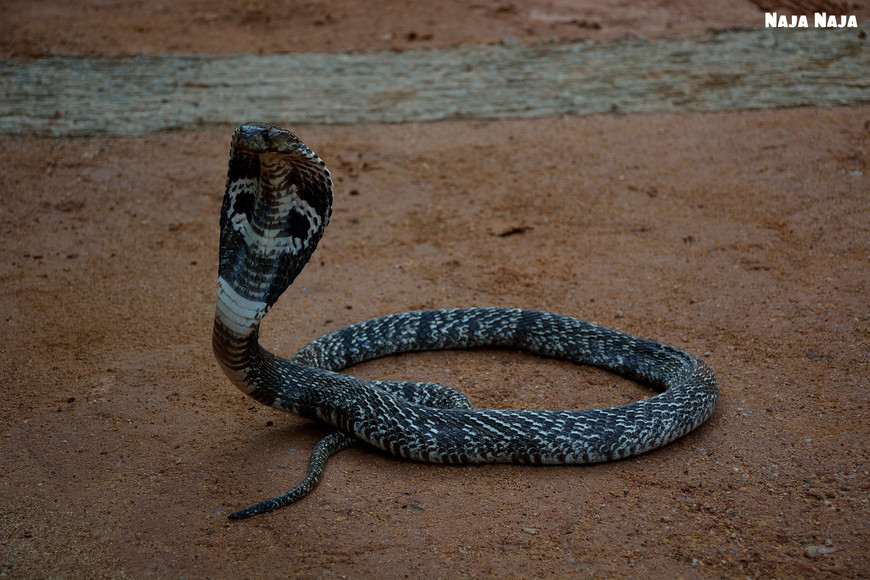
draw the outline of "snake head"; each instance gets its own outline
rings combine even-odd
[[[228,286],[244,300],[265,305],[255,318],[260,319],[299,274],[315,249],[329,221],[333,197],[333,185],[329,171],[323,161],[291,132],[271,124],[247,123],[236,129],[232,139],[226,187],[221,214],[220,254],[219,275],[224,286]]]

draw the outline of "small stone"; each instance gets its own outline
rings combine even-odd
[[[820,555],[827,554],[835,552],[837,548],[831,545],[820,546],[816,545],[810,545],[805,548],[805,556],[809,558],[814,559]]]

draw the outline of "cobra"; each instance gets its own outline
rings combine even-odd
[[[514,308],[472,308],[425,310],[388,315],[341,328],[306,345],[289,360],[275,355],[259,346],[259,329],[262,318],[298,275],[314,251],[331,217],[334,187],[326,164],[291,132],[270,124],[247,123],[237,129],[232,139],[225,195],[221,209],[219,269],[212,349],[229,380],[257,401],[336,428],[314,448],[305,480],[290,491],[228,516],[236,519],[267,512],[303,498],[321,479],[327,457],[358,440],[391,454],[416,461],[453,464],[486,463],[549,464],[584,464],[620,459],[656,449],[692,431],[710,417],[718,399],[718,384],[706,363],[685,351],[559,314]],[[613,408],[574,410],[474,409],[465,394],[446,386],[412,382],[367,381],[337,372],[350,365],[394,353],[440,349],[463,349],[484,346],[505,347],[603,368],[654,387],[661,392],[649,398]]]

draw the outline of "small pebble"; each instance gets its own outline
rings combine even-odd
[[[815,545],[811,545],[806,547],[805,552],[805,556],[809,558],[814,559],[820,555],[827,554],[835,552],[838,549],[830,545],[822,546]]]

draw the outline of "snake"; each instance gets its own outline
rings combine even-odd
[[[357,441],[395,456],[416,461],[443,464],[511,463],[556,465],[600,463],[625,458],[661,447],[689,433],[712,416],[720,391],[714,374],[704,361],[682,350],[568,316],[543,311],[505,307],[444,308],[390,314],[343,327],[309,343],[287,360],[261,347],[258,335],[262,319],[304,268],[323,235],[332,214],[333,180],[325,162],[290,131],[269,123],[249,122],[240,126],[232,135],[224,198],[221,206],[217,294],[212,343],[217,362],[232,383],[256,401],[335,428],[312,451],[307,474],[301,483],[289,491],[228,515],[232,519],[246,518],[288,505],[307,495],[321,481],[327,458]],[[513,349],[602,368],[659,391],[646,399],[608,408],[561,410],[474,408],[467,395],[451,387],[423,382],[363,380],[339,371],[357,363],[397,353],[482,347]]]

